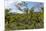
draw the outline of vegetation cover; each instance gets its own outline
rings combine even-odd
[[[44,27],[44,9],[45,8],[41,7],[42,12],[34,12],[34,8],[33,6],[30,10],[28,8],[24,9],[24,11],[20,9],[22,8],[17,8],[21,10],[19,11],[21,11],[25,12],[21,14],[19,13],[12,13],[11,14],[10,9],[5,9],[5,29],[8,30],[19,30],[32,29],[39,29]],[[24,1],[24,3],[25,3],[25,2]],[[24,5],[25,7],[25,4]],[[26,7],[27,7],[27,6],[26,5]]]

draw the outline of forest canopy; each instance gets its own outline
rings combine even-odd
[[[19,10],[25,13],[24,13],[21,14],[21,13],[16,13],[15,11],[14,13],[10,12],[11,10],[10,9],[5,9],[5,28],[7,30],[39,29],[44,27],[44,7],[39,8],[42,10],[40,12],[34,12],[35,7],[33,7],[30,9],[27,7],[27,3],[26,2],[22,2],[22,4],[19,3],[21,6],[25,6],[27,8],[21,9],[21,7],[17,6],[18,10]],[[22,5],[22,4],[24,4]]]

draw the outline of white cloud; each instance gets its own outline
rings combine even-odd
[[[41,8],[36,8],[35,7],[34,12],[40,12],[41,10]]]
[[[5,0],[5,7],[6,9],[9,5],[10,7],[10,4],[15,3],[13,2],[17,3],[21,1],[22,0],[18,1],[20,0]]]
[[[19,2],[21,2],[21,0],[20,1],[18,0],[5,0],[5,8],[13,8],[13,6],[12,4],[15,2],[15,4]],[[12,12],[16,12],[20,13],[18,10],[16,11],[13,9]]]
[[[16,11],[14,10],[9,11],[11,12],[22,13],[24,12],[17,10]]]

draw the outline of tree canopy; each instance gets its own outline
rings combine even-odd
[[[6,29],[6,31],[8,30],[20,30],[21,29],[21,30],[24,30],[24,29],[39,29],[39,28],[43,28],[44,27],[44,21],[43,20],[44,20],[44,13],[43,12],[44,10],[43,10],[44,8],[41,8],[42,9],[42,12],[33,12],[34,11],[34,7],[31,8],[30,11],[26,5],[28,5],[25,2],[23,2],[23,6],[26,6],[27,8],[26,9],[24,9],[24,13],[23,14],[20,14],[20,13],[15,13],[15,14],[14,13],[9,13],[10,11],[9,9],[5,9],[5,29]],[[22,10],[23,11],[20,7],[17,8],[21,11]],[[29,10],[29,13],[28,13]],[[26,4],[26,5],[25,4]],[[21,10],[20,9],[21,9]],[[26,13],[26,14],[25,13]]]

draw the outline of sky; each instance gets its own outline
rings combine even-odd
[[[18,1],[20,0],[5,0],[5,8],[11,8],[13,10],[10,12],[16,12],[20,13],[21,12],[22,14],[22,11],[19,11],[15,5],[17,4],[15,3],[18,3],[22,1],[23,0]],[[32,8],[34,5],[35,9],[35,10],[33,11],[38,12],[42,9],[39,8],[45,5],[44,4],[40,2],[36,2],[26,1],[28,3],[27,7],[28,5],[28,8]]]

